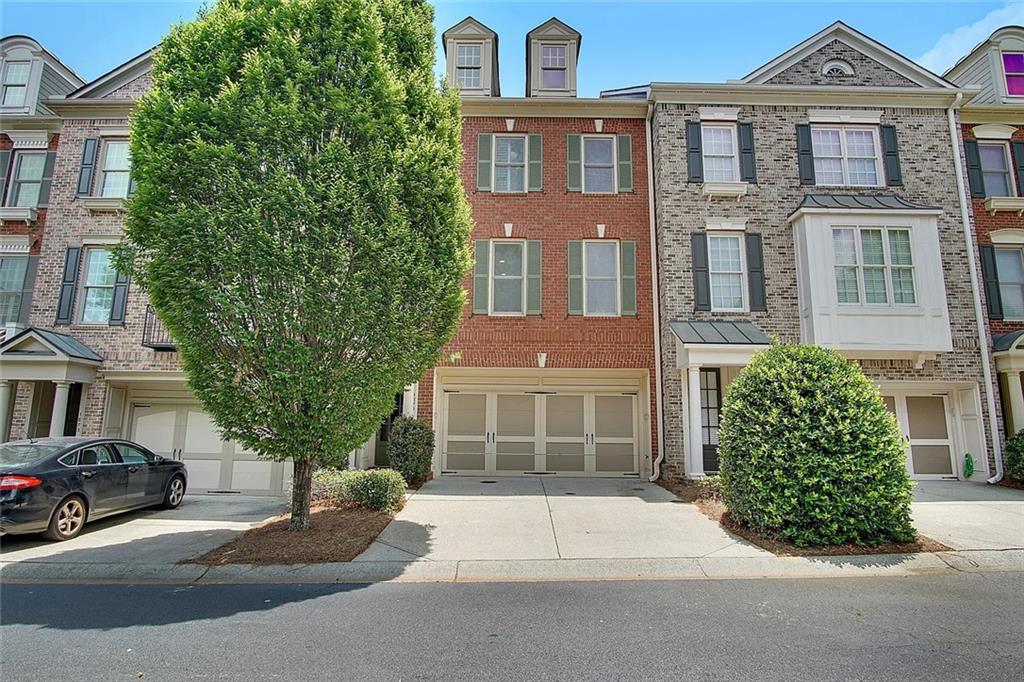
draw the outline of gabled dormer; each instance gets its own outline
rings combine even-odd
[[[526,39],[526,97],[575,97],[577,93],[577,66],[581,34],[556,18],[552,18],[528,32]]]
[[[1024,105],[1024,27],[1011,25],[999,28],[952,67],[945,75],[947,79],[963,87],[977,88],[980,92],[971,100],[970,105]]]
[[[462,96],[485,96],[496,97],[500,96],[500,90],[498,66],[498,38],[495,32],[472,17],[467,17],[443,33],[442,38],[446,59],[447,82],[452,86],[458,88]]]
[[[60,97],[82,86],[84,82],[81,78],[33,39],[27,36],[13,35],[0,39],[0,115],[7,119],[12,117],[42,115],[51,117],[53,113],[40,102],[52,97]]]

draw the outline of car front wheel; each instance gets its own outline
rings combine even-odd
[[[82,531],[86,518],[86,509],[84,501],[80,497],[74,496],[61,501],[52,516],[48,528],[43,534],[45,538],[55,541],[64,541],[74,538]]]
[[[166,509],[173,509],[178,507],[182,502],[185,492],[185,482],[183,477],[179,475],[175,475],[169,480],[165,493],[164,499],[162,505]]]

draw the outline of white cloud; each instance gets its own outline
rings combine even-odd
[[[918,63],[934,72],[941,74],[988,37],[996,29],[1011,24],[1024,25],[1024,2],[1010,2],[1004,7],[992,11],[974,23],[961,26],[941,36],[932,48],[916,59]]]

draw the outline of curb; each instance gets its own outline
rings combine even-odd
[[[960,573],[1024,572],[1024,549],[904,554],[815,557],[727,557],[639,559],[610,559],[411,561],[380,561],[274,566],[239,564],[208,567],[192,564],[134,564],[100,563],[78,564],[40,561],[0,562],[0,580],[7,583],[101,583],[218,584],[432,582],[439,583],[553,581],[713,580],[726,579],[780,579],[894,577]]]

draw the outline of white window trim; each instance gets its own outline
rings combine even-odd
[[[980,146],[998,146],[1002,147],[1007,170],[1009,190],[1010,193],[1004,197],[989,197],[986,192],[986,198],[1014,198],[1018,196],[1017,189],[1017,180],[1015,174],[1014,164],[1009,141],[993,139],[979,139],[976,143]],[[984,181],[985,169],[983,165],[980,165],[983,187]],[[979,164],[981,164],[981,155],[979,150]]]
[[[6,253],[0,252],[0,262],[7,260],[14,260],[25,261],[25,269],[22,278],[21,285],[18,289],[0,290],[0,293],[10,293],[19,295],[19,301],[18,312],[10,322],[16,322],[21,317],[25,303],[24,294],[25,284],[29,275],[28,268],[29,256],[27,252],[23,253]]]
[[[618,240],[599,239],[595,240],[582,240],[582,285],[583,293],[582,298],[583,312],[584,317],[597,317],[604,318],[621,317],[621,246]],[[613,245],[615,252],[614,262],[615,266],[615,313],[588,313],[587,298],[588,263],[587,254],[587,244]]]
[[[570,90],[569,83],[569,64],[570,54],[569,45],[564,42],[540,42],[539,47],[539,78],[538,89],[548,91],[568,92]],[[545,47],[559,47],[563,49],[565,58],[565,65],[561,67],[545,67],[543,61],[543,53]],[[564,87],[558,88],[553,88],[544,86],[543,81],[543,75],[545,70],[561,70],[564,75]]]
[[[832,248],[832,281],[833,299],[837,306],[846,309],[855,308],[866,309],[921,308],[921,294],[918,282],[918,262],[915,256],[917,249],[915,242],[914,230],[911,225],[863,224],[838,223],[830,225],[830,238],[834,239],[834,231],[847,229],[855,231],[855,250],[857,262],[853,264],[838,264],[835,258],[834,241]],[[884,266],[872,265],[865,266],[862,249],[861,234],[862,230],[877,230],[882,232]],[[835,277],[835,270],[839,267],[855,267],[857,271],[858,303],[839,302],[838,289]],[[887,299],[886,303],[866,303],[866,289],[864,279],[864,268],[883,268]],[[890,230],[907,231],[910,242],[911,265],[907,266],[902,265],[894,266],[891,261],[889,234]],[[893,267],[903,269],[910,269],[915,302],[911,303],[895,303],[892,273]]]
[[[617,194],[618,182],[618,177],[617,136],[613,134],[585,134],[581,136],[580,148],[581,160],[581,185],[582,193],[586,194],[607,195]],[[586,139],[607,139],[611,140],[612,148],[612,189],[609,191],[604,191],[588,190],[586,186]]]
[[[701,145],[702,163],[705,169],[705,178],[706,176],[706,161],[708,157],[705,136],[705,130],[708,128],[724,128],[730,130],[733,151],[732,162],[733,180],[716,180],[706,181],[712,184],[717,183],[739,183],[743,182],[741,178],[738,139],[738,131],[736,123],[708,122],[701,122]],[[719,155],[714,158],[722,158]]]
[[[87,290],[93,288],[108,288],[113,290],[117,284],[107,285],[86,285],[88,273],[89,256],[92,252],[101,251],[112,251],[111,245],[103,243],[91,243],[83,246],[79,268],[78,281],[76,285],[75,323],[79,326],[94,327],[102,327],[109,326],[109,315],[107,320],[102,322],[84,320]],[[113,307],[109,313],[113,314]]]
[[[999,50],[999,64],[1000,72],[1002,75],[1002,82],[1004,94],[1007,98],[1018,99],[1024,98],[1024,94],[1012,94],[1009,92],[1008,81],[1008,74],[1005,67],[1004,55],[1009,54],[1020,54],[1024,55],[1024,51],[1010,50]],[[1024,73],[1016,73],[1016,72],[1011,75],[1024,75]]]
[[[708,231],[706,240],[708,271],[708,280],[709,296],[712,311],[719,312],[749,312],[749,299],[745,239],[745,233],[734,231]],[[741,306],[737,308],[715,306],[713,290],[711,283],[712,275],[716,274],[711,265],[711,237],[723,237],[736,239],[739,243],[741,291]],[[737,274],[732,272],[722,272],[721,274]]]
[[[33,74],[34,60],[18,59],[13,59],[4,63],[3,73],[0,76],[0,107],[12,110],[24,109],[29,106],[29,95],[32,83]],[[8,85],[7,80],[10,67],[16,64],[24,64],[28,66],[28,73],[25,84],[20,85]],[[24,89],[24,95],[21,104],[4,104],[8,87],[19,87]]]
[[[526,317],[528,276],[529,269],[527,244],[526,240],[512,239],[491,239],[489,248],[488,289],[488,315],[500,317]],[[494,308],[495,288],[494,284],[495,280],[494,268],[495,258],[495,247],[499,244],[516,244],[520,245],[522,256],[521,283],[521,312],[496,312]],[[510,279],[513,277],[504,277]]]
[[[840,131],[841,161],[843,173],[843,183],[837,184],[819,182],[816,174],[815,186],[824,187],[884,187],[885,183],[880,140],[880,130],[877,126],[865,125],[832,125],[824,124],[820,125],[812,124],[812,158],[817,159],[813,152],[813,130],[836,130]],[[876,183],[872,184],[852,184],[849,179],[849,157],[847,149],[846,134],[847,130],[851,131],[860,130],[868,130],[872,132],[875,155],[874,159],[875,163]],[[836,158],[834,157],[821,157],[825,158]]]
[[[97,159],[96,168],[99,176],[94,183],[93,193],[95,198],[112,199],[126,199],[131,186],[131,164],[129,155],[129,163],[127,172],[128,176],[128,185],[126,185],[126,191],[125,196],[108,196],[104,195],[105,179],[108,171],[105,168],[110,143],[124,143],[129,144],[128,138],[102,138],[101,148]]]
[[[1016,251],[1023,264],[1024,264],[1024,248],[1018,244],[1003,243],[993,242],[993,248],[997,251],[1001,250],[1006,251]],[[1013,316],[1007,315],[1004,307],[1004,321],[1015,322],[1024,321],[1024,315],[1020,316]],[[998,280],[998,259],[996,259],[996,271]],[[998,285],[1002,288],[1002,281]]]
[[[529,142],[527,134],[502,133],[494,133],[492,137],[491,162],[491,192],[498,194],[526,194],[529,190]],[[523,140],[524,155],[523,170],[523,190],[500,190],[496,188],[496,169],[498,166],[496,156],[497,144],[498,138],[518,138]]]
[[[469,90],[473,91],[485,89],[487,86],[485,82],[484,66],[485,58],[484,42],[471,40],[457,41],[454,44],[455,53],[453,63],[452,82],[461,90]],[[477,46],[480,50],[480,65],[476,67],[460,67],[458,61],[458,48],[461,46]],[[458,81],[458,72],[459,68],[475,68],[479,70],[480,78],[480,84],[476,86],[461,85]]]
[[[12,155],[9,170],[7,191],[2,206],[11,208],[15,207],[12,202],[16,197],[15,191],[17,186],[24,183],[19,182],[18,177],[21,159],[25,156],[36,155],[44,156],[44,165],[43,176],[45,176],[45,156],[48,152],[44,150],[22,150],[14,149]],[[22,208],[38,208],[38,200],[37,205],[33,207],[19,207]],[[41,192],[42,177],[39,182]]]

